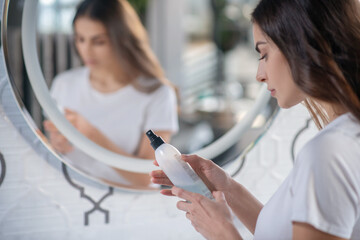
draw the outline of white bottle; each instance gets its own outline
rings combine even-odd
[[[164,142],[162,138],[154,134],[150,129],[146,134],[150,140],[151,144],[155,151],[155,156],[158,163],[160,167],[168,177],[174,185],[185,190],[201,194],[211,199],[214,199],[211,193],[207,187],[201,179],[195,172],[190,165],[181,159],[181,153],[173,146]]]

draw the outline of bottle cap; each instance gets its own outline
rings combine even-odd
[[[161,145],[165,143],[163,139],[155,134],[154,133],[152,130],[150,130],[146,132],[146,134],[150,141],[150,143],[154,150],[155,150]]]

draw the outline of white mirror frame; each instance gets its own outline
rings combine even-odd
[[[26,0],[24,4],[22,23],[22,44],[25,64],[31,85],[37,99],[47,115],[64,136],[72,143],[81,150],[99,161],[110,166],[134,172],[147,173],[155,169],[151,161],[143,161],[146,159],[132,158],[117,154],[102,147],[93,142],[80,133],[75,127],[73,127],[59,111],[55,103],[50,96],[39,62],[36,47],[36,21],[38,0]],[[245,117],[230,130],[220,138],[208,146],[195,152],[197,154],[205,158],[211,159],[219,155],[239,140],[243,132],[250,128],[255,118],[265,107],[271,96],[264,85],[261,89],[259,95],[250,111],[248,111]]]

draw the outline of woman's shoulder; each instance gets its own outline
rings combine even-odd
[[[151,101],[156,102],[160,104],[167,105],[169,104],[174,106],[177,105],[177,99],[175,90],[171,86],[163,84],[150,94]]]
[[[360,144],[360,122],[354,118],[352,114],[347,113],[340,116],[334,120],[329,124],[314,137],[311,141],[309,145],[317,148],[334,146],[335,148],[342,147],[346,146],[349,142],[356,144]],[[360,152],[360,147],[359,150]]]
[[[170,86],[165,84],[161,84],[157,89],[152,92],[152,94],[156,95],[160,95],[165,96],[165,95],[169,96],[175,94],[175,90],[171,87]]]
[[[297,161],[308,161],[312,166],[315,162],[317,166],[321,166],[335,163],[343,160],[349,164],[353,161],[360,162],[356,159],[360,159],[360,123],[355,120],[351,117],[352,115],[347,114],[336,119],[321,131],[303,147],[298,156]]]
[[[140,96],[141,96],[146,99],[166,99],[175,97],[176,95],[174,88],[168,85],[160,83],[161,84],[156,84],[157,86],[153,89],[149,91],[145,90],[146,91],[136,88],[138,87],[134,86],[131,88]]]

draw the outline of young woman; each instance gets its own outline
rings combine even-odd
[[[84,0],[78,7],[73,22],[75,46],[84,66],[64,72],[55,78],[51,90],[51,94],[59,106],[64,108],[67,119],[82,133],[96,143],[114,152],[127,156],[148,159],[154,159],[154,153],[144,133],[151,128],[168,141],[173,133],[178,131],[176,94],[172,85],[166,78],[160,65],[150,48],[146,32],[134,10],[126,0]],[[44,127],[49,132],[52,146],[58,151],[67,155],[72,159],[79,159],[81,154],[79,150],[74,148],[58,131],[50,121],[44,121]],[[146,176],[148,183],[150,183],[150,177]]]
[[[253,32],[256,50],[260,53],[257,80],[266,84],[273,97],[277,99],[280,107],[289,108],[301,102],[308,108],[316,124],[321,130],[310,142],[306,144],[297,157],[295,165],[292,171],[274,195],[264,206],[241,185],[232,179],[211,161],[195,156],[183,156],[183,160],[189,163],[208,185],[216,200],[212,201],[200,195],[174,187],[170,190],[162,190],[164,195],[175,195],[187,201],[179,201],[176,207],[186,212],[186,216],[203,236],[209,239],[242,239],[232,223],[230,208],[254,235],[255,239],[360,239],[360,59],[360,9],[358,0],[261,0],[253,13]],[[151,174],[153,183],[172,185],[162,171],[153,171]]]

